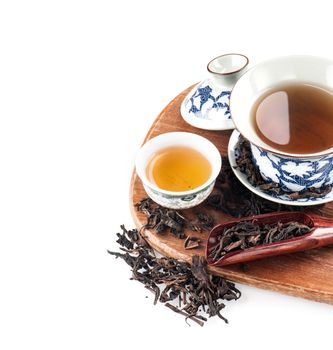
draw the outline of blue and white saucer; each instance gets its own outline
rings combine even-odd
[[[231,91],[225,88],[218,88],[210,79],[206,79],[195,86],[185,98],[182,103],[180,108],[181,114],[184,120],[191,125],[201,129],[212,130],[225,130],[234,129],[235,127],[231,117],[229,106],[229,102]]]
[[[234,130],[229,140],[228,147],[228,156],[231,167],[235,175],[241,183],[251,191],[257,195],[270,201],[278,203],[287,205],[302,206],[310,206],[319,205],[333,201],[333,190],[324,196],[320,198],[308,197],[310,198],[291,199],[286,195],[270,194],[262,190],[258,187],[253,186],[248,180],[245,174],[240,171],[237,166],[236,159],[237,156],[236,151],[236,147],[240,134],[237,130]]]

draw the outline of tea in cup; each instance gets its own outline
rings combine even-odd
[[[253,160],[258,167],[263,178],[269,182],[276,182],[284,190],[288,192],[301,191],[313,188],[319,188],[333,183],[333,61],[327,59],[308,56],[290,56],[270,60],[259,64],[248,71],[238,80],[231,94],[230,104],[232,117],[237,129],[251,144]]]
[[[175,209],[186,209],[197,205],[206,199],[211,192],[214,186],[216,178],[220,171],[221,167],[221,156],[214,144],[204,137],[192,133],[184,132],[169,132],[157,136],[151,139],[144,144],[139,151],[136,160],[136,171],[143,184],[145,190],[149,197],[159,204],[165,207]]]

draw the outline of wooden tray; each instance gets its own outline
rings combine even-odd
[[[218,275],[224,276],[234,281],[295,296],[333,304],[333,246],[275,257],[248,263],[248,270],[244,272],[240,265],[236,265],[224,267],[209,267],[210,271]],[[227,146],[231,131],[208,131],[195,128],[187,124],[180,115],[180,104],[191,88],[190,87],[179,95],[167,105],[154,122],[146,137],[145,141],[159,134],[171,131],[188,131],[204,136],[213,142],[218,148],[222,154],[227,155]],[[149,244],[160,253],[166,256],[191,262],[191,256],[196,254],[203,255],[205,250],[202,248],[187,250],[183,248],[184,241],[177,238],[170,234],[159,235],[152,230],[145,230],[144,235]],[[136,211],[134,204],[147,197],[140,180],[134,171],[132,178],[130,192],[130,200],[132,216],[138,229],[147,221],[145,215]],[[218,223],[232,218],[226,214],[212,210],[210,213]],[[329,203],[320,209],[320,214],[329,217],[333,217],[333,204]],[[205,245],[208,233],[199,233],[190,231],[188,235],[200,237]]]

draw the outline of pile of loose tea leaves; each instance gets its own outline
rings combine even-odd
[[[237,300],[241,294],[233,283],[221,277],[207,273],[206,263],[203,257],[193,256],[192,261],[192,265],[175,259],[164,257],[157,257],[154,252],[146,243],[136,229],[132,230],[126,230],[124,226],[121,226],[122,232],[117,234],[118,238],[117,242],[120,246],[121,252],[114,252],[108,251],[108,253],[124,260],[132,269],[132,279],[139,281],[150,291],[154,294],[154,305],[159,301],[165,304],[165,306],[174,311],[203,326],[208,317],[217,316],[227,323],[226,318],[222,316],[221,312],[225,305],[221,300]]]
[[[238,150],[238,156],[236,160],[237,165],[240,171],[246,175],[249,182],[253,186],[258,187],[263,191],[271,195],[284,195],[289,198],[294,200],[304,198],[314,198],[323,197],[332,190],[332,185],[326,185],[320,188],[312,188],[305,190],[297,192],[288,192],[284,191],[282,187],[278,183],[274,182],[268,182],[263,179],[260,173],[258,168],[254,164],[252,158],[252,154],[250,144],[244,137],[240,135],[236,147],[237,152]]]
[[[179,211],[163,207],[155,203],[150,198],[146,198],[137,203],[136,206],[137,210],[145,214],[147,218],[147,222],[141,229],[155,229],[157,233],[163,234],[168,231],[180,239],[186,239],[186,236],[184,232],[185,229],[201,232],[210,230],[214,224],[213,218],[203,212],[195,211],[195,219],[193,220],[186,218],[184,214]]]
[[[210,242],[208,255],[213,261],[217,261],[227,253],[245,249],[259,245],[272,243],[305,235],[312,229],[308,226],[296,221],[292,221],[284,223],[278,221],[277,223],[260,225],[254,220],[250,221],[246,221],[240,222],[232,226],[226,228],[213,238],[214,242]]]

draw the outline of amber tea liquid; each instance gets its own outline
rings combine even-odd
[[[329,149],[333,146],[333,97],[332,92],[323,89],[319,87],[303,83],[280,86],[272,89],[258,99],[251,112],[251,116],[254,128],[258,136],[267,144],[278,150],[290,153],[301,154],[307,154],[314,153]]]
[[[199,152],[189,147],[179,146],[165,148],[156,153],[149,162],[147,168],[147,176],[150,181],[154,183],[160,188],[165,190],[178,192],[191,190],[198,187],[207,181],[211,174],[212,168],[210,162]]]

